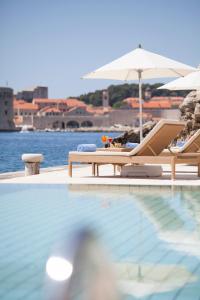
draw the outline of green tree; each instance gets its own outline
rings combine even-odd
[[[132,97],[139,97],[138,84],[133,83],[133,84],[124,83],[126,84],[112,85],[108,86],[108,90],[110,99],[110,105],[114,108],[119,108],[122,106],[122,102],[125,98]],[[147,87],[151,89],[152,98],[154,96],[180,96],[185,97],[188,93],[184,91],[178,91],[158,90],[157,88],[164,84],[162,83],[148,84],[147,82],[147,84],[143,84],[142,88],[143,92],[143,96],[144,98],[144,93]],[[78,97],[79,99],[87,104],[95,106],[102,106],[102,94],[103,90],[96,90],[96,91],[81,95]]]

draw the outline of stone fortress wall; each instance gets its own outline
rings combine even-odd
[[[139,122],[137,110],[120,109],[116,109],[109,112],[107,114],[94,116],[95,115],[82,115],[82,116],[74,114],[69,116],[67,115],[59,116],[61,115],[55,116],[28,116],[23,118],[23,123],[27,125],[31,126],[40,130],[49,129],[64,129],[68,128],[91,127],[108,127],[113,126],[117,124],[131,126],[138,126]],[[177,109],[172,110],[164,111],[160,111],[158,118],[179,119],[180,113]],[[144,119],[145,122],[150,120]]]
[[[47,128],[52,129],[58,129],[56,128],[63,129],[69,128],[90,127],[109,127],[118,124],[132,126],[134,125],[134,121],[137,115],[134,111],[130,110],[114,110],[103,115],[82,115],[82,116],[74,114],[75,115],[51,116],[44,116],[24,117],[24,121],[27,125],[31,125],[36,128],[42,130]]]
[[[11,131],[15,130],[15,125],[13,119],[14,119],[13,100],[13,91],[11,88],[5,87],[0,87],[0,131]]]

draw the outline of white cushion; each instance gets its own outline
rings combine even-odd
[[[191,137],[189,139],[180,149],[179,147],[179,151],[180,153],[187,152],[187,148],[191,146],[190,145],[195,141],[195,139],[199,137],[200,133],[200,129],[198,130],[197,130],[195,134]]]
[[[29,163],[36,162],[42,162],[44,157],[43,156],[42,154],[33,154],[29,153],[27,154],[23,154],[22,157],[22,161],[27,162],[31,162]]]
[[[122,152],[103,151],[87,152],[70,151],[69,154],[69,155],[78,154],[80,156],[92,156],[90,157],[97,156],[120,156],[125,157],[123,156],[127,157],[129,156],[129,152]]]
[[[126,165],[122,167],[120,176],[121,175],[123,177],[158,177],[162,176],[162,167],[158,165]]]

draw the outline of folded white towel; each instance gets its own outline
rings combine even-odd
[[[96,146],[95,144],[79,144],[77,148],[77,151],[80,152],[95,152],[97,147]]]

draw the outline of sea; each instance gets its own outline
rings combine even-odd
[[[101,132],[22,132],[0,132],[0,173],[18,171],[24,169],[24,164],[21,159],[22,154],[27,153],[42,153],[44,156],[44,161],[40,167],[52,167],[56,166],[67,165],[67,159],[69,151],[76,151],[78,144],[95,144],[99,147],[103,147],[101,140],[101,135],[106,135],[110,137],[116,137],[122,134],[118,132],[109,133]]]

